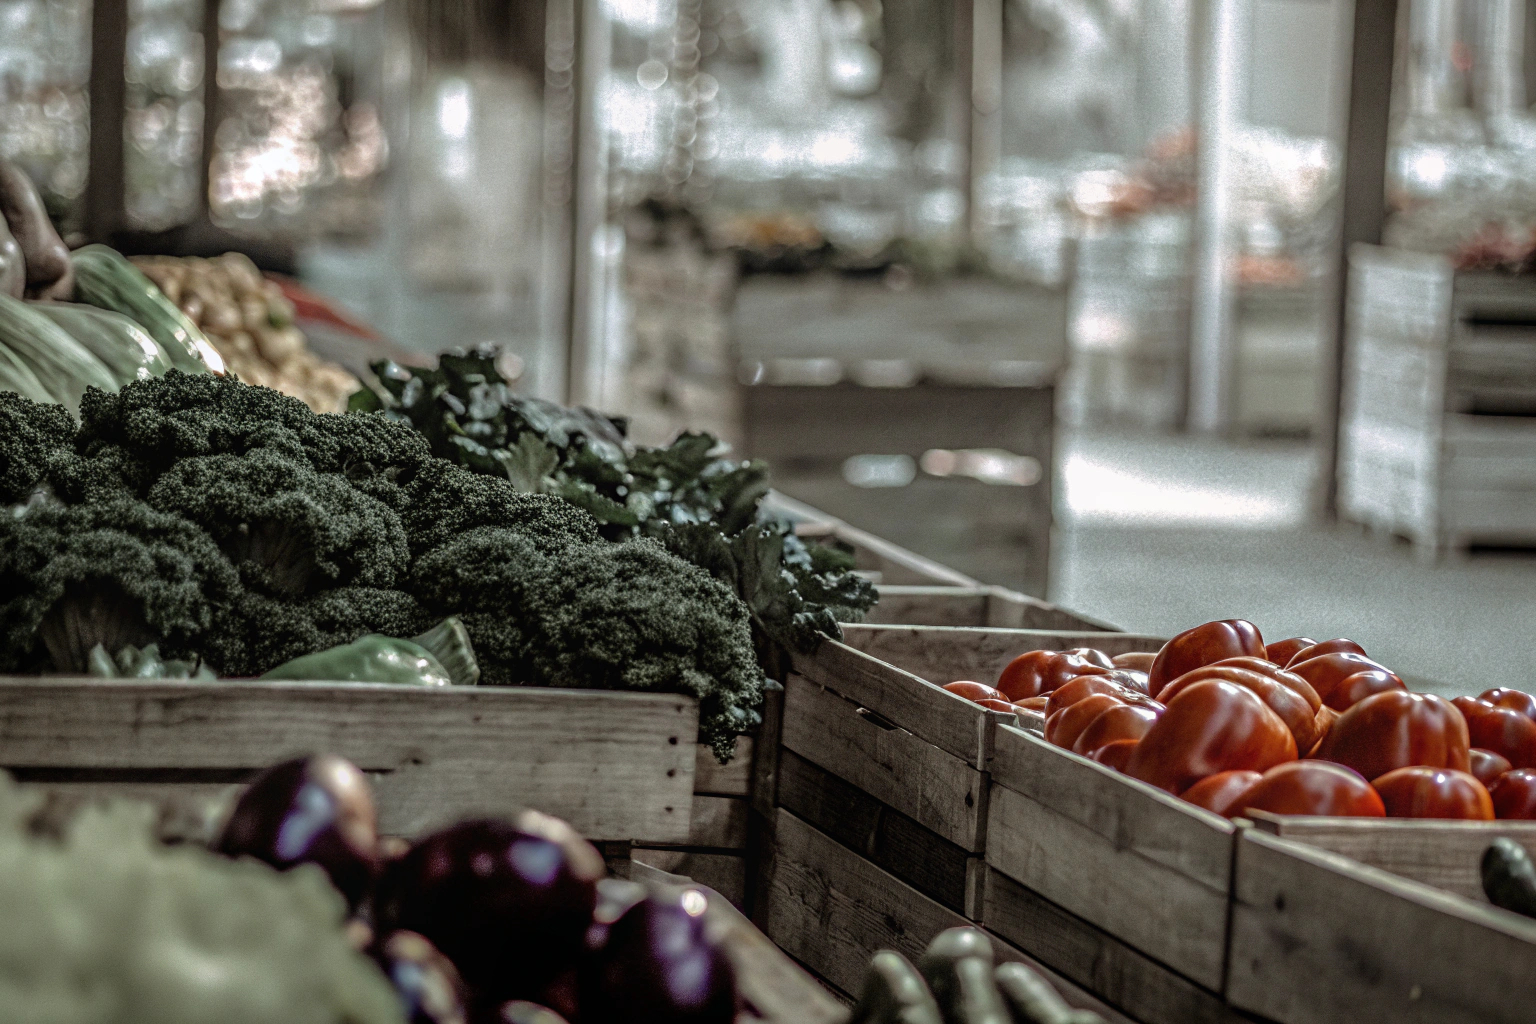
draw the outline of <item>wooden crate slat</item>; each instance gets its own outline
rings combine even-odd
[[[747,844],[747,827],[748,801],[743,797],[725,797],[695,793],[692,800],[687,846],[726,849],[744,849]]]
[[[1238,839],[1228,994],[1231,1004],[1282,1024],[1311,1024],[1318,1021],[1406,1024],[1511,1024],[1532,1021],[1531,979],[1536,976],[1536,923],[1343,858],[1249,829]]]
[[[634,847],[630,855],[634,864],[643,864],[673,875],[686,877],[717,892],[738,909],[745,906],[746,893],[747,857],[743,854],[658,848]]]
[[[1026,628],[1030,629],[1115,631],[1115,627],[1075,612],[1069,611],[1017,592],[996,586],[965,587],[933,585],[882,585],[878,587],[879,601],[859,624],[898,624],[937,626]]]
[[[608,713],[625,728],[594,725],[590,692],[532,688],[413,688],[375,684],[267,683],[8,678],[0,681],[0,767],[97,770],[107,782],[115,769],[257,769],[287,757],[321,751],[344,755],[365,770],[384,773],[375,783],[384,831],[407,835],[472,813],[509,813],[530,805],[559,816],[594,840],[643,839],[662,843],[687,841],[696,757],[697,702],[663,694],[603,693]]]
[[[734,758],[726,765],[720,765],[709,746],[698,744],[694,780],[694,792],[700,794],[745,797],[750,795],[752,766],[755,754],[755,742],[753,737],[744,735],[736,737]]]
[[[1078,647],[1091,647],[1112,655],[1138,651],[1158,651],[1165,640],[1148,635],[1102,632],[945,627],[922,627],[879,625],[844,625],[844,644],[938,685],[961,679],[970,679],[991,685],[1003,669],[1016,656],[1032,649],[1063,650]]]
[[[968,851],[978,852],[985,846],[985,775],[957,757],[900,728],[882,723],[839,695],[792,673],[786,683],[782,739],[783,745]]]

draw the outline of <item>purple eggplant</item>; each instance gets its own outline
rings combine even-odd
[[[335,755],[317,755],[276,764],[260,773],[242,794],[214,849],[231,857],[250,856],[282,870],[311,862],[324,869],[355,911],[373,885],[380,868],[376,810],[367,779],[357,767]]]
[[[406,931],[396,931],[387,936],[374,952],[374,958],[394,986],[401,1000],[407,1024],[464,1024],[467,1018],[465,994],[462,981],[452,963],[421,935]]]
[[[376,895],[373,909],[381,927],[419,932],[454,962],[477,1000],[495,1005],[513,999],[535,999],[582,955],[597,899],[597,881],[606,873],[601,855],[564,822],[528,811],[515,821],[469,820],[425,837],[390,865]]]
[[[698,889],[688,889],[664,895],[651,895],[627,911],[610,927],[605,945],[591,956],[583,971],[580,999],[583,1021],[600,1022],[624,1020],[627,1024],[731,1024],[737,1011],[734,970],[723,951],[706,934],[703,917],[708,902]]]

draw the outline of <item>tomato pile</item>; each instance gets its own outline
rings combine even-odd
[[[944,688],[997,711],[1033,710],[1044,715],[1046,740],[1230,818],[1253,808],[1279,814],[1473,819],[1536,819],[1536,696],[1504,687],[1453,700],[1409,691],[1402,678],[1370,657],[1353,640],[1292,638],[1266,645],[1255,624],[1237,619],[1208,622],[1173,637],[1158,653],[1110,657],[1091,649],[1025,652],[1006,666],[994,687],[962,680]]]

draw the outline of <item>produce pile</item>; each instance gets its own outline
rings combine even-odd
[[[383,394],[366,389],[353,397],[350,408],[363,413],[383,410],[388,417],[413,426],[429,443],[433,454],[481,474],[507,481],[523,493],[558,495],[596,518],[600,535],[619,542],[646,536],[730,586],[749,609],[758,657],[770,676],[782,680],[788,652],[810,650],[822,634],[840,638],[839,621],[856,621],[875,604],[876,592],[868,581],[852,572],[852,558],[832,547],[804,545],[782,524],[764,521],[760,505],[769,488],[767,465],[757,461],[734,461],[720,457],[715,437],[685,432],[667,447],[635,446],[625,437],[625,422],[583,408],[569,409],[513,393],[496,368],[496,349],[484,347],[471,352],[442,355],[436,369],[409,369],[386,361],[373,365]]]
[[[412,638],[446,617],[457,616],[472,642],[482,683],[681,692],[700,698],[700,738],[728,758],[736,734],[756,726],[766,680],[755,658],[750,611],[725,584],[647,536],[615,543],[600,537],[598,521],[561,497],[521,492],[505,478],[475,473],[433,456],[423,435],[381,415],[317,415],[296,399],[220,376],[173,372],[127,384],[116,395],[93,389],[84,394],[78,424],[64,409],[0,392],[0,504],[16,506],[0,520],[0,673],[85,672],[98,645],[108,657],[153,643],[166,659],[202,663],[224,676],[255,677],[291,660],[371,635]]]
[[[134,257],[133,262],[206,336],[229,370],[247,383],[267,386],[299,398],[317,412],[337,412],[345,409],[347,398],[360,387],[359,381],[341,366],[322,361],[308,349],[306,338],[294,322],[294,307],[276,283],[265,279],[252,261],[241,253],[233,252],[209,259],[160,256]]]
[[[1349,640],[1288,639],[1265,645],[1258,627],[1242,619],[1206,623],[1175,636],[1158,653],[1109,657],[1093,649],[1026,652],[1004,668],[995,687],[964,680],[945,688],[997,710],[1044,714],[1046,740],[1230,818],[1254,809],[1280,814],[1474,819],[1536,819],[1536,696],[1505,687],[1451,700],[1409,691],[1402,679]]]

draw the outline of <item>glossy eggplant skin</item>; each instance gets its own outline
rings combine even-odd
[[[529,812],[515,822],[493,819],[467,820],[423,838],[387,869],[375,896],[374,913],[382,928],[414,930],[427,938],[455,964],[478,1002],[497,1004],[511,1000],[536,1000],[557,976],[581,958],[597,901],[597,882],[606,871],[600,854],[562,822]]]
[[[379,857],[376,809],[367,779],[358,768],[339,756],[321,754],[280,763],[261,772],[243,792],[213,849],[230,857],[249,856],[283,870],[310,862],[324,869],[354,911],[366,897],[379,872]]]
[[[582,971],[580,1000],[583,1022],[623,1021],[627,1024],[731,1024],[737,1012],[734,969],[722,950],[706,936],[704,915],[708,900],[697,888],[649,896],[624,913],[610,928],[604,946],[591,955]]]
[[[386,936],[373,952],[374,958],[399,995],[407,1024],[465,1024],[467,1018],[466,999],[462,981],[452,963],[421,935],[407,931],[396,931]]]

